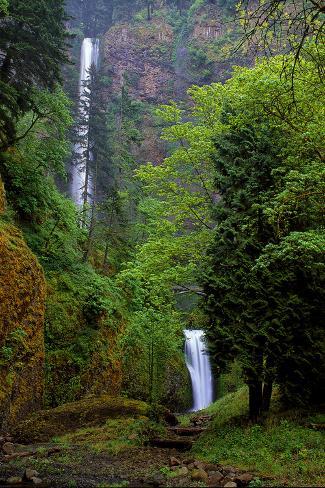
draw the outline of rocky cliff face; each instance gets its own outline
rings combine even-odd
[[[231,20],[231,11],[217,3],[200,2],[196,8],[191,7],[181,13],[167,2],[162,1],[157,3],[152,19],[148,20],[144,12],[140,12],[126,21],[114,23],[102,38],[102,71],[111,79],[111,86],[107,93],[107,99],[111,100],[122,92],[124,85],[128,83],[128,93],[132,98],[145,104],[140,129],[142,133],[142,142],[137,148],[133,148],[133,155],[138,163],[150,161],[158,163],[165,157],[167,151],[166,147],[159,139],[160,129],[152,114],[155,107],[162,103],[167,103],[171,100],[186,100],[186,91],[193,84],[201,84],[226,80],[231,74],[232,64],[248,64],[251,60],[239,53],[234,54],[234,48],[238,39],[237,27]]]
[[[22,418],[28,413],[41,407],[43,398],[44,335],[44,316],[45,282],[42,269],[36,258],[27,246],[20,232],[14,226],[1,222],[1,215],[4,210],[5,199],[3,186],[0,178],[0,428],[6,428]]]

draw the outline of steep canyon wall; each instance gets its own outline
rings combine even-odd
[[[0,178],[0,429],[9,427],[22,418],[28,413],[41,407],[43,402],[44,382],[44,319],[45,297],[45,281],[42,269],[34,255],[26,244],[20,231],[15,227],[1,220],[1,216],[5,209],[5,197],[3,185]]]

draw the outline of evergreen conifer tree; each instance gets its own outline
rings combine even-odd
[[[34,104],[33,87],[53,89],[56,83],[61,80],[60,70],[63,63],[67,62],[66,49],[67,35],[64,24],[66,19],[63,0],[11,0],[5,16],[0,16],[0,107],[0,148],[5,148],[14,143],[16,135],[16,122],[19,116],[31,109],[37,110]]]

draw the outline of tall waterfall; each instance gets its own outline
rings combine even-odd
[[[191,377],[193,396],[193,404],[192,411],[200,410],[207,407],[213,400],[213,381],[211,367],[209,358],[204,341],[204,332],[201,330],[186,330],[184,331],[186,339],[185,346],[185,355],[186,363]]]
[[[80,99],[79,112],[80,114],[87,123],[89,115],[86,113],[82,102],[89,93],[83,84],[89,80],[89,70],[92,65],[98,66],[99,52],[99,40],[91,38],[84,38],[81,48],[80,67],[79,90],[79,101]],[[86,180],[86,160],[84,153],[88,143],[88,129],[85,124],[78,132],[78,135],[82,143],[76,143],[74,150],[78,156],[78,164],[73,165],[72,170],[71,195],[76,204],[80,206],[83,204],[83,199]],[[87,185],[89,186],[88,190],[91,195],[92,189],[91,177]]]

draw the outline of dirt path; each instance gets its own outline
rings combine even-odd
[[[103,488],[114,485],[135,487],[148,486],[198,486],[197,482],[191,482],[190,478],[185,481],[182,477],[171,477],[173,470],[169,474],[170,459],[174,457],[182,461],[186,458],[185,454],[172,449],[165,449],[150,447],[141,447],[128,449],[115,455],[111,455],[104,453],[94,453],[89,447],[71,446],[49,457],[43,457],[42,451],[46,447],[43,445],[35,445],[28,448],[41,454],[0,464],[0,486],[9,486],[6,480],[11,477],[22,477],[26,468],[35,469],[44,482],[42,486],[62,488],[67,487],[71,488],[76,487],[99,487]],[[19,482],[17,486],[25,486]]]
[[[48,456],[48,449],[54,448],[51,444],[27,446],[33,452],[37,452],[35,456],[22,458],[0,464],[0,486],[22,487],[33,486],[33,482],[25,483],[8,484],[8,478],[15,477],[22,478],[24,473],[27,468],[36,470],[43,482],[39,487],[72,488],[80,488],[137,487],[196,487],[201,486],[241,488],[247,486],[252,477],[247,473],[238,472],[235,468],[202,463],[193,459],[189,452],[182,452],[175,449],[167,449],[151,447],[133,447],[115,455],[111,455],[104,452],[95,453],[92,446],[70,446]]]

